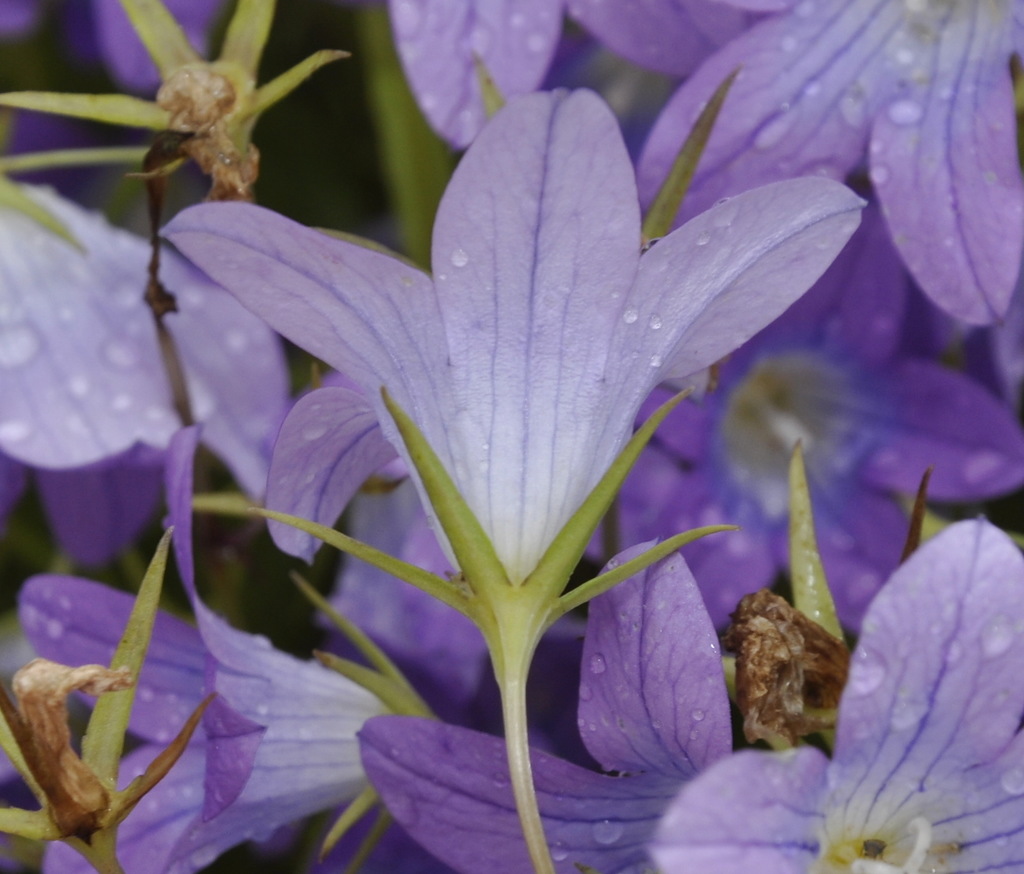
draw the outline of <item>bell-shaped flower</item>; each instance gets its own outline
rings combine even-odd
[[[441,202],[433,233],[433,279],[403,261],[358,245],[326,236],[250,204],[220,203],[195,206],[176,216],[166,233],[183,252],[280,332],[357,382],[386,439],[411,461],[381,394],[382,385],[418,427],[491,541],[510,583],[519,584],[532,572],[548,546],[607,470],[630,436],[635,411],[654,385],[669,377],[688,377],[716,361],[791,304],[828,264],[858,223],[860,200],[828,179],[803,179],[766,187],[715,206],[640,255],[640,218],[632,169],[613,117],[599,99],[587,91],[522,97],[498,113],[463,158]],[[367,428],[354,429],[334,453],[339,460]],[[323,423],[305,436],[322,437]]]
[[[685,786],[660,825],[651,850],[659,870],[668,874],[705,870],[718,874],[831,872],[857,874],[908,874],[1019,870],[1024,826],[1024,736],[1019,732],[1024,693],[1020,678],[1024,665],[1024,561],[1018,548],[1005,535],[983,520],[958,523],[922,546],[894,575],[869,608],[839,707],[833,758],[811,745],[777,754],[748,750],[718,762]]]
[[[689,209],[699,209],[719,198],[778,178],[815,174],[841,178],[866,161],[895,244],[925,293],[946,312],[972,323],[993,323],[1005,313],[1016,281],[1024,238],[1024,191],[1018,159],[1010,57],[1021,50],[1022,1],[950,2],[943,0],[747,0],[732,5],[780,11],[764,19],[709,58],[667,104],[648,141],[639,169],[645,196],[652,197],[702,107],[719,83],[740,68],[695,177]]]

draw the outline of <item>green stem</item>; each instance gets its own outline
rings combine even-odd
[[[528,736],[526,694],[528,670],[538,641],[548,623],[543,619],[549,612],[539,608],[535,598],[527,596],[522,589],[508,588],[510,597],[495,605],[497,642],[488,635],[494,667],[501,694],[505,737],[511,785],[522,830],[534,871],[538,874],[556,874],[541,819],[534,786]]]
[[[21,154],[0,158],[0,172],[8,173],[27,172],[58,167],[124,163],[141,165],[142,160],[146,153],[148,147],[98,147],[90,149],[67,149]]]

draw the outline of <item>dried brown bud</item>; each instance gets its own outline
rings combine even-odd
[[[744,718],[744,733],[748,741],[784,738],[792,745],[803,735],[833,727],[835,711],[848,673],[849,651],[844,643],[769,590],[764,589],[743,598],[732,616],[733,622],[722,639],[724,647],[736,654],[736,686],[737,704]]]
[[[71,692],[77,690],[92,695],[131,687],[132,677],[127,669],[111,670],[99,665],[89,665],[73,668],[43,659],[35,659],[15,673],[12,686],[18,702],[19,725],[16,734],[24,756],[33,776],[46,796],[51,817],[63,835],[87,839],[100,825],[101,815],[109,805],[109,792],[102,782],[80,758],[71,746],[66,699]]]

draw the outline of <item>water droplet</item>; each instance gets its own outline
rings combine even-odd
[[[0,424],[0,441],[15,443],[26,439],[32,434],[33,430],[32,426],[27,422],[20,420],[9,420]]]
[[[900,731],[908,729],[918,724],[927,711],[927,706],[924,702],[898,698],[893,707],[890,719],[890,724],[893,730]]]
[[[624,831],[623,825],[619,822],[608,820],[604,820],[594,824],[592,829],[594,839],[598,844],[607,845],[614,843],[621,837]]]
[[[539,53],[544,50],[548,43],[548,42],[544,35],[539,33],[534,33],[529,36],[526,41],[526,45],[528,50],[533,53]]]
[[[888,109],[888,117],[894,124],[903,125],[907,125],[914,124],[920,120],[923,114],[923,110],[921,105],[913,100],[905,99],[900,99],[891,104]]]
[[[469,260],[468,254],[462,248],[456,248],[451,254],[450,259],[453,266],[460,268],[466,266]]]
[[[493,783],[496,788],[502,789],[509,785],[509,779],[507,775],[502,773],[495,773],[493,776]]]
[[[142,685],[138,687],[137,691],[140,701],[144,702],[148,702],[153,700],[155,696],[153,689],[147,685]]]
[[[624,311],[623,316],[622,315],[623,321],[627,324],[634,324],[638,319],[639,315],[636,309],[631,308]]]
[[[579,691],[579,697],[581,701],[590,701],[593,696],[593,692],[588,683],[581,683]]]
[[[662,367],[663,359],[661,355],[656,353],[651,355],[649,362],[650,367],[655,368]]]
[[[34,359],[40,348],[40,339],[34,328],[27,324],[4,327],[0,332],[0,367],[13,368],[25,365]]]
[[[886,676],[886,666],[869,652],[864,650],[858,650],[850,671],[848,683],[848,688],[851,694],[857,696],[870,694],[876,690],[882,683]]]
[[[766,150],[773,147],[780,142],[793,125],[795,120],[794,114],[788,112],[777,114],[765,123],[756,134],[754,140],[754,147],[760,150]]]
[[[1004,790],[1011,795],[1019,795],[1024,794],[1024,768],[1020,767],[1014,767],[1005,772],[1001,777],[1000,782]]]
[[[601,653],[596,653],[590,657],[589,666],[591,673],[596,674],[602,674],[607,670],[607,665],[604,657]]]
[[[311,423],[302,429],[302,437],[308,441],[316,441],[323,437],[328,432],[328,425],[321,423]]]
[[[695,242],[697,246],[705,246],[709,242],[711,238],[711,234],[706,230],[702,230],[698,235]]]
[[[652,314],[649,319],[648,323],[650,328],[653,330],[659,330],[662,326],[663,322],[660,316],[656,314]]]
[[[971,455],[964,464],[963,473],[964,478],[972,485],[978,485],[987,480],[1003,466],[1001,456],[994,452],[986,450],[981,450]]]
[[[231,352],[235,354],[240,354],[246,350],[249,344],[249,340],[245,332],[237,328],[231,328],[224,333],[224,346]]]
[[[112,340],[103,348],[103,356],[108,363],[118,368],[127,369],[134,367],[137,363],[138,359],[138,355],[135,349],[129,342],[120,340]]]
[[[477,55],[485,55],[491,44],[491,35],[487,28],[477,26],[471,32],[469,41],[472,49]]]
[[[568,856],[569,852],[565,846],[557,842],[552,844],[550,850],[552,858],[556,862],[565,860]]]
[[[123,412],[129,409],[133,406],[133,400],[131,396],[125,393],[116,393],[111,399],[110,404],[112,409],[116,412]]]
[[[84,376],[80,374],[76,374],[69,379],[67,386],[69,392],[74,396],[79,398],[83,397],[88,393],[90,386],[88,379]]]
[[[871,181],[876,187],[884,184],[890,179],[890,172],[887,167],[880,165],[872,166],[869,172],[869,177]]]
[[[700,709],[696,709],[691,713],[691,717],[694,722],[699,722],[704,720],[706,713]]]
[[[45,625],[46,634],[52,639],[57,639],[64,635],[65,628],[63,623],[56,619],[48,619]]]
[[[1006,617],[1000,615],[992,619],[983,631],[981,641],[982,649],[985,655],[990,658],[998,656],[1005,652],[1013,642],[1015,635],[1014,629]]]

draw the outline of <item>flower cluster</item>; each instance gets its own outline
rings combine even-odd
[[[7,1],[0,18],[0,566],[11,583],[0,628],[1,870],[113,874],[261,871],[538,874],[759,871],[768,874],[905,874],[1024,870],[1024,562],[1014,534],[1024,483],[1024,430],[1021,423],[1024,193],[1017,143],[1024,0],[373,0],[214,3],[186,0]],[[95,122],[150,131],[110,138]]]

